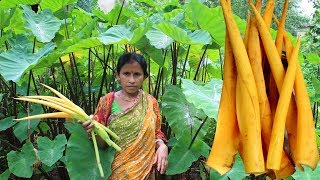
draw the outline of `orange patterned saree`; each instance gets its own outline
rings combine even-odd
[[[110,114],[110,110],[113,99],[114,91],[101,98],[94,117],[95,120],[107,126],[121,138],[119,141],[115,141],[122,149],[121,151],[116,153],[112,166],[112,173],[109,179],[148,179],[152,170],[156,147],[155,139],[165,139],[164,135],[161,130],[159,107],[157,101],[149,94],[142,92],[138,101],[130,108],[118,114]]]

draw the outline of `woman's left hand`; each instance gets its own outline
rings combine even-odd
[[[154,163],[157,167],[157,170],[162,174],[164,174],[165,173],[168,166],[168,160],[167,162],[168,154],[168,148],[162,141],[161,143],[158,147],[156,151],[154,162]]]

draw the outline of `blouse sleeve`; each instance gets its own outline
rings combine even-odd
[[[159,106],[157,101],[154,97],[153,99],[153,103],[154,111],[156,115],[156,129],[155,134],[156,140],[159,139],[163,140],[166,144],[168,142],[166,138],[164,133],[161,130],[161,118]]]
[[[110,92],[112,93],[109,93],[105,96],[101,97],[95,111],[93,119],[98,122],[106,126],[108,125],[108,121],[111,111],[111,107],[114,97],[114,92]]]
[[[104,118],[104,109],[103,107],[105,103],[105,96],[104,96],[102,97],[101,97],[95,111],[93,118],[94,120],[104,125],[106,125],[106,120]]]

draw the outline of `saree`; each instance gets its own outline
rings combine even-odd
[[[112,166],[112,173],[108,179],[149,179],[153,166],[153,162],[155,154],[156,145],[155,140],[157,139],[161,139],[165,140],[165,136],[161,131],[160,112],[158,104],[155,98],[148,94],[142,91],[138,99],[131,108],[117,114],[111,114],[110,111],[114,96],[114,92],[109,93],[105,96],[101,98],[97,107],[94,117],[95,120],[108,127],[120,137],[120,141],[114,141],[123,149],[119,152],[116,152]]]

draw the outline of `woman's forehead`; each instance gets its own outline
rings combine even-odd
[[[122,70],[129,71],[142,71],[142,67],[141,66],[138,62],[134,61],[132,61],[132,62],[124,64],[125,65],[121,68],[121,72]]]

